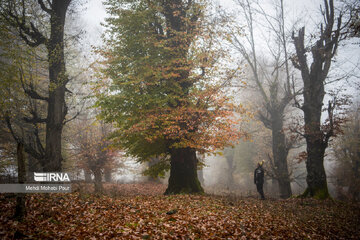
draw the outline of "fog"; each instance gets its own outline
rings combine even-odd
[[[268,156],[271,152],[271,135],[257,119],[252,119],[256,126],[247,127],[249,132],[253,132],[251,140],[241,140],[233,149],[219,150],[220,154],[202,156],[204,167],[198,173],[202,185],[207,193],[224,194],[235,194],[241,196],[257,196],[256,187],[253,179],[254,170],[258,162],[265,159],[265,171],[271,172]],[[349,94],[355,94],[351,82],[356,81],[356,75],[359,71],[360,49],[353,44],[338,47],[345,53],[338,57],[330,74],[332,79],[342,76],[347,76],[345,81],[325,86],[327,91],[344,91]],[[101,36],[105,29],[102,25],[106,17],[106,12],[101,0],[89,0],[80,15],[79,21],[83,24],[85,32],[82,38],[82,46],[91,55],[92,46],[102,46]],[[286,28],[287,33],[306,24],[309,32],[317,27],[317,23],[320,18],[319,7],[323,1],[297,1],[285,2],[285,11],[287,23]],[[301,194],[306,187],[306,172],[305,161],[298,162],[298,154],[306,149],[303,139],[297,148],[291,150],[288,157],[289,170],[292,174],[291,186],[293,194]],[[147,167],[139,163],[130,156],[120,160],[125,164],[113,173],[113,180],[119,183],[131,183],[149,181],[148,177],[141,175]],[[249,105],[252,111],[256,112],[261,103],[252,83],[249,71],[245,65],[244,74],[240,77],[248,80],[248,89],[228,89],[235,95],[235,101],[244,103]],[[267,49],[268,31],[264,27],[255,29],[255,36],[258,48],[264,60],[271,55]],[[326,170],[330,193],[335,194],[335,187],[333,183],[333,168],[335,164],[331,159],[331,149],[328,149],[324,164]],[[240,22],[245,20],[238,16],[239,8],[237,1],[228,0],[214,2],[227,12],[238,17]],[[279,190],[276,181],[267,174],[264,186],[265,194],[274,197],[279,197]],[[294,119],[301,118],[302,112],[289,106],[285,118],[286,125],[292,124]],[[275,13],[273,1],[266,1],[262,3],[263,9],[270,15]],[[169,172],[165,178],[157,180],[161,183],[167,184]],[[231,151],[233,158],[229,163],[226,155]],[[261,18],[257,18],[256,25],[262,22]],[[241,59],[235,51],[233,57]],[[323,121],[328,117],[323,113]],[[325,103],[331,98],[326,97]],[[293,51],[291,43],[289,48]]]

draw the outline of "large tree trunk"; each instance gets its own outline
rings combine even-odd
[[[316,141],[307,140],[307,152],[308,156],[306,161],[307,175],[306,179],[308,187],[303,196],[309,196],[314,197],[320,199],[324,199],[329,197],[325,170],[323,165],[324,159],[325,148],[323,145],[322,141]]]
[[[68,79],[66,75],[64,52],[64,30],[66,14],[67,9],[70,3],[70,0],[62,1],[64,0],[55,0],[52,4],[52,10],[50,19],[51,27],[51,31],[49,40],[47,44],[49,68],[49,76],[50,82],[49,86],[48,111],[46,129],[46,141],[45,156],[44,171],[62,171],[62,153],[61,155],[62,146],[61,142],[62,138],[62,130],[65,117],[67,113],[67,109],[65,101],[65,92]]]
[[[171,162],[170,176],[168,186],[164,194],[196,193],[203,193],[203,188],[202,188],[197,176],[197,162],[196,151],[191,148],[182,148],[176,149],[171,150]]]
[[[26,179],[26,171],[25,162],[24,151],[24,147],[22,143],[18,143],[17,150],[17,154],[18,174],[18,180],[19,184],[21,184],[25,183]],[[26,208],[25,203],[26,197],[25,193],[18,193],[16,199],[16,205],[14,217],[15,218],[21,221],[26,214]]]
[[[305,132],[307,147],[307,161],[306,159],[307,176],[306,180],[308,186],[303,195],[304,197],[308,196],[320,199],[324,199],[329,197],[325,170],[324,167],[324,160],[325,150],[327,147],[327,143],[324,139],[324,134],[321,130],[320,126],[321,112],[322,104],[325,92],[322,82],[316,81],[312,81],[312,90],[308,90],[304,95],[304,107],[303,105],[305,120]],[[309,89],[306,86],[305,90]]]
[[[287,161],[288,151],[286,143],[285,136],[283,130],[283,122],[282,113],[278,113],[276,114],[272,114],[272,147],[275,169],[275,174],[277,178],[279,189],[281,199],[282,198],[289,198],[292,194],[288,169]]]
[[[357,148],[358,150],[356,155],[355,153],[352,159],[353,164],[352,169],[351,175],[352,173],[351,179],[354,181],[351,181],[351,182],[348,189],[348,195],[352,197],[350,198],[354,201],[359,201],[360,199],[360,190],[359,192],[360,186],[358,185],[360,178],[359,174],[360,164],[360,140],[359,142],[360,136],[358,136],[357,139],[358,139],[357,143]]]

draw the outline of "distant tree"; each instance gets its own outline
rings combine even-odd
[[[342,33],[347,37],[355,37],[359,38],[360,36],[360,2],[356,0],[341,0],[341,1],[348,16],[348,22],[346,25],[345,29],[347,29]]]
[[[352,200],[356,201],[360,201],[360,109],[359,104],[351,109],[351,111],[348,115],[348,121],[342,127],[343,134],[338,137],[333,143],[333,153],[335,157],[336,165],[334,170],[335,182],[338,188],[338,193],[340,197],[345,197]]]
[[[72,125],[76,133],[74,133],[71,142],[73,155],[71,156],[76,159],[76,166],[79,168],[84,170],[85,174],[91,173],[94,177],[95,192],[100,193],[103,191],[102,181],[104,176],[107,182],[111,181],[111,175],[119,166],[117,159],[117,151],[110,150],[110,142],[108,139],[111,129],[108,125],[90,120],[80,120],[72,124]]]
[[[296,104],[304,113],[304,121],[305,123],[303,136],[305,137],[307,146],[306,157],[307,179],[307,188],[303,195],[323,199],[328,198],[329,196],[324,165],[324,155],[330,139],[335,133],[336,122],[334,122],[334,117],[333,112],[337,102],[331,102],[323,109],[323,104],[325,93],[324,85],[339,44],[342,25],[342,17],[341,13],[335,20],[335,10],[333,0],[324,0],[324,7],[322,12],[324,20],[324,23],[320,25],[320,34],[315,43],[309,48],[305,47],[305,26],[298,31],[297,37],[294,32],[292,37],[296,51],[295,55],[292,59],[293,65],[300,70],[304,86],[303,93],[303,103],[301,106],[297,101]],[[321,116],[323,111],[328,111],[328,120],[326,126],[322,126],[321,121]],[[309,51],[312,56],[312,62],[309,67],[307,54]]]
[[[294,143],[290,138],[287,138],[284,125],[284,121],[286,110],[296,93],[292,87],[291,80],[291,76],[289,63],[288,44],[285,31],[285,21],[283,1],[278,1],[278,4],[276,16],[270,16],[258,3],[255,7],[255,1],[242,0],[235,1],[242,11],[241,13],[245,20],[245,28],[242,24],[231,27],[228,40],[233,46],[235,50],[241,54],[245,61],[249,66],[251,79],[254,83],[255,87],[260,94],[261,101],[261,105],[258,115],[264,126],[272,131],[272,148],[273,176],[278,182],[280,194],[281,198],[288,198],[292,195],[287,159],[289,151]],[[255,12],[265,19],[265,23],[270,32],[274,37],[267,41],[275,41],[268,44],[271,60],[269,64],[261,64],[262,58],[258,49],[255,36],[255,31],[257,27],[254,17]],[[244,38],[243,29],[244,27],[248,33]]]
[[[227,170],[227,179],[226,181],[227,187],[231,189],[232,188],[235,186],[234,175],[236,168],[234,156],[234,149],[232,148],[225,148],[224,151],[224,156],[226,160],[228,169]]]
[[[236,128],[233,112],[238,110],[221,91],[221,86],[215,82],[221,75],[214,76],[215,66],[220,64],[219,60],[225,53],[218,47],[216,38],[210,28],[221,25],[221,21],[210,24],[205,21],[206,2],[200,1],[164,0],[148,1],[144,0],[138,1],[121,0],[123,1],[107,1],[109,17],[107,21],[109,30],[106,48],[102,52],[106,60],[100,85],[97,104],[101,109],[101,117],[109,122],[115,122],[118,129],[114,135],[116,144],[141,161],[146,161],[153,157],[160,157],[165,161],[170,162],[170,177],[166,194],[189,193],[204,192],[198,180],[197,171],[198,162],[197,153],[202,154],[224,146],[242,135]]]

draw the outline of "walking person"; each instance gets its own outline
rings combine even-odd
[[[260,161],[262,162],[259,162],[257,168],[255,169],[254,176],[254,183],[256,184],[257,190],[259,193],[262,200],[266,199],[265,198],[263,190],[264,178],[264,172],[263,165],[264,161]]]

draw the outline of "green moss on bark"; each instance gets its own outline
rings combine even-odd
[[[303,194],[299,195],[298,198],[304,198],[311,197],[315,199],[322,200],[331,199],[331,197],[328,191],[328,189],[325,185],[325,187],[316,189],[311,191],[309,187],[307,188],[306,189]]]
[[[313,198],[314,196],[314,198],[319,200],[323,200],[331,198],[328,191],[327,187],[319,189],[316,191],[315,192]]]

